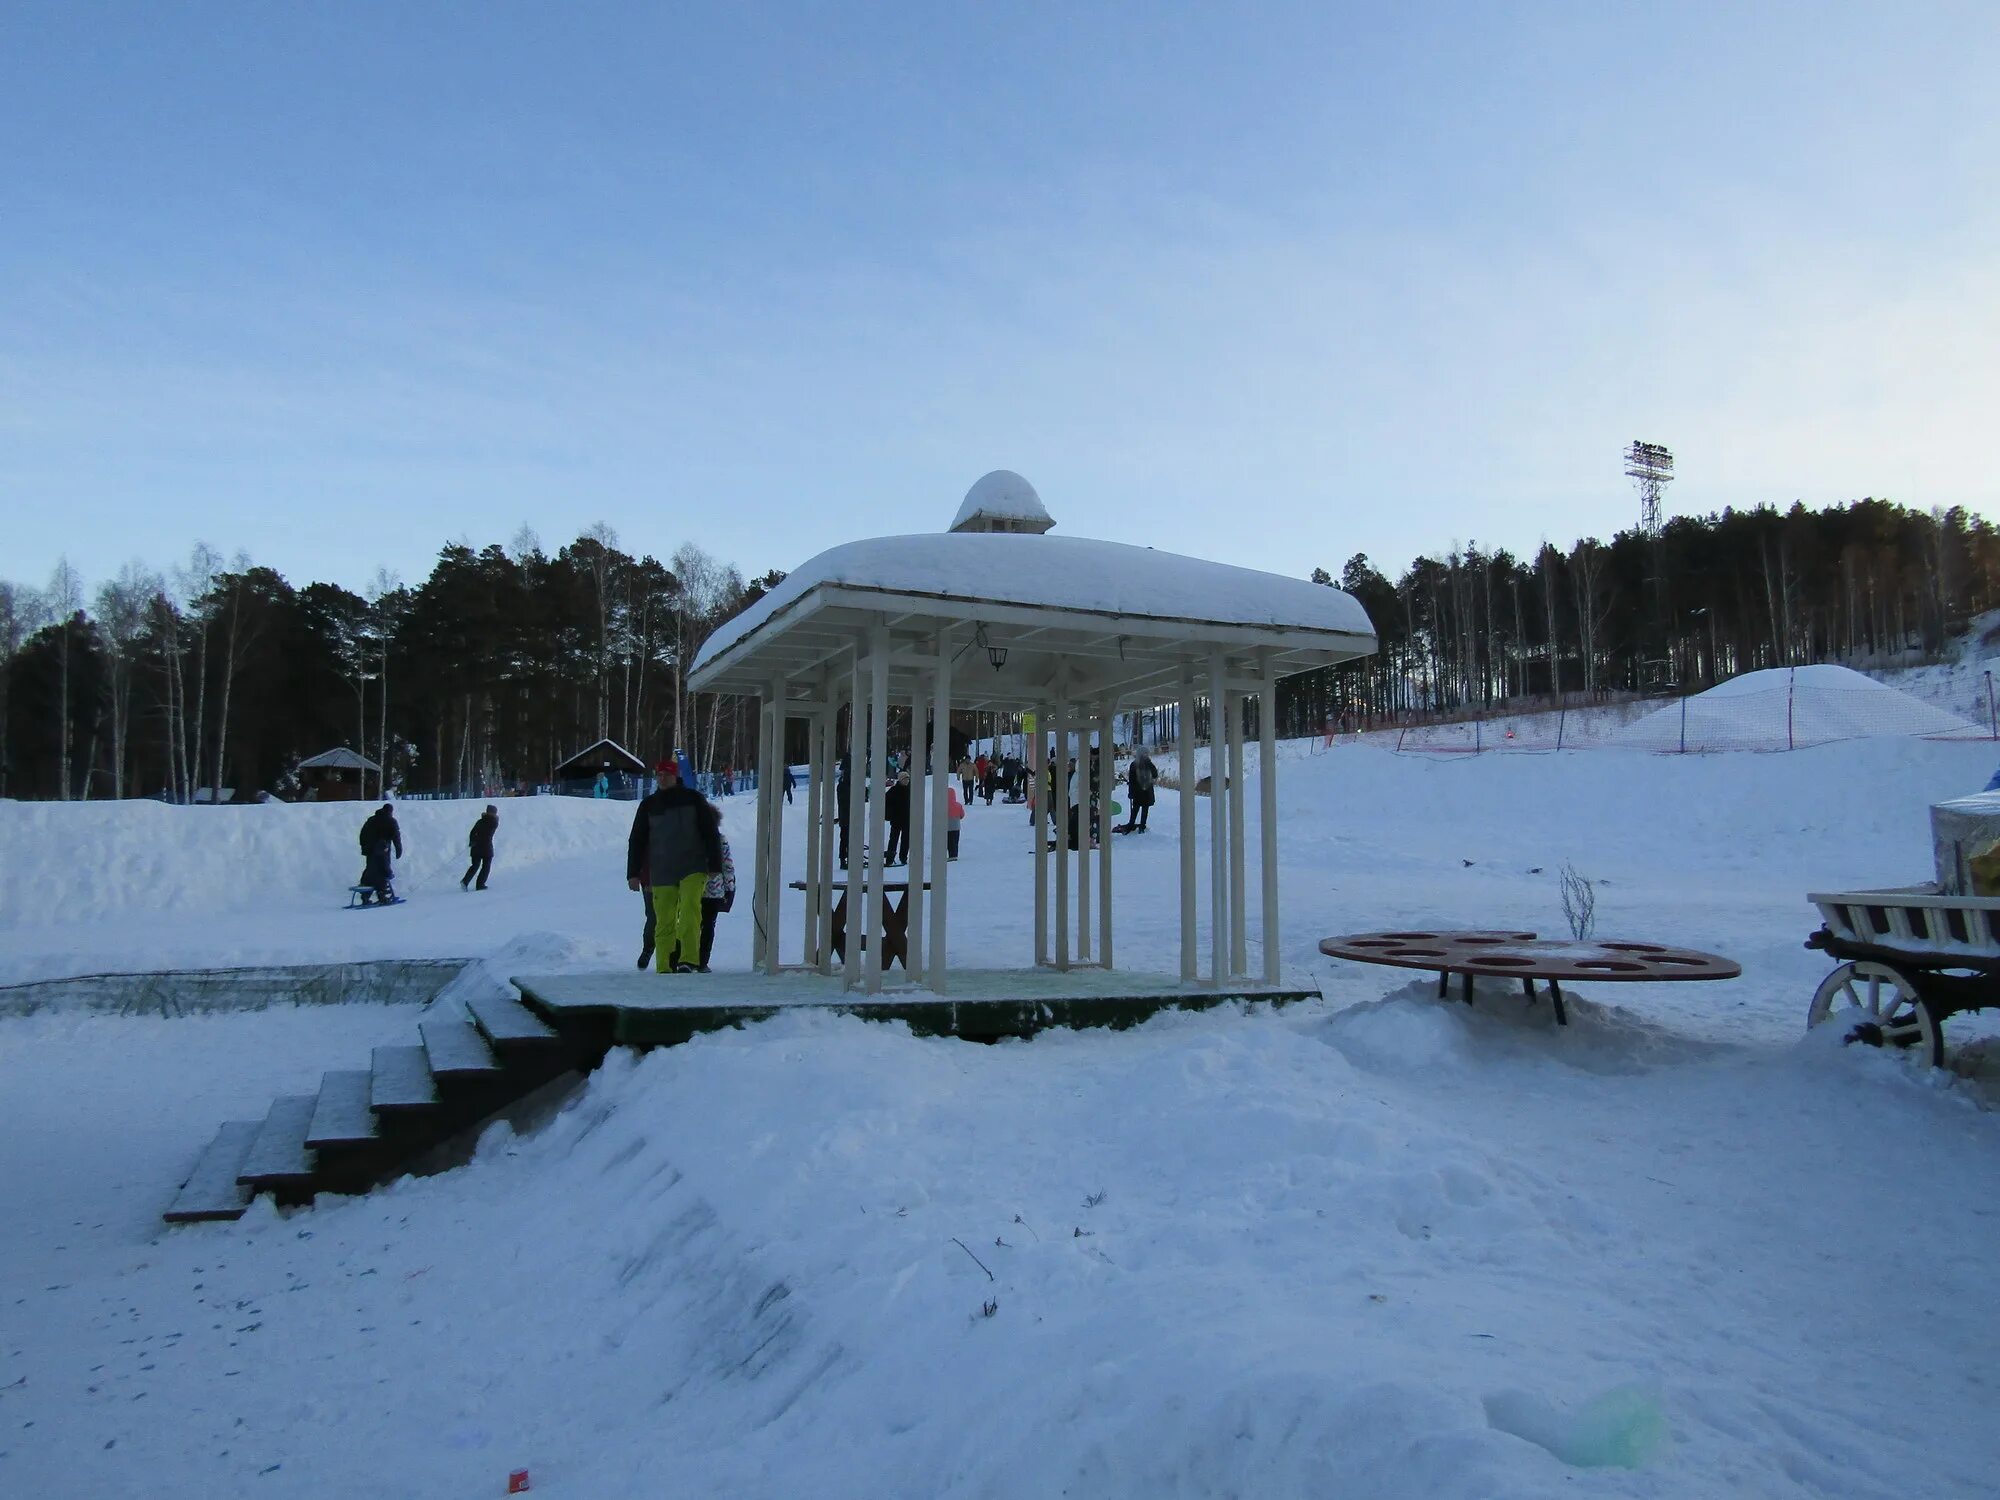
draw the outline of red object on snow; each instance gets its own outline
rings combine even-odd
[[[507,1489],[509,1495],[528,1492],[531,1487],[528,1469],[510,1471]]]

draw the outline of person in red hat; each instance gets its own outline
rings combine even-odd
[[[723,873],[724,865],[719,824],[712,806],[693,789],[682,784],[679,765],[669,758],[655,765],[659,787],[639,804],[628,841],[628,889],[650,891],[651,927],[657,972],[696,972],[701,945],[703,895],[711,876]]]

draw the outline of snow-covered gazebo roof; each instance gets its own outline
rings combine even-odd
[[[779,975],[786,884],[781,766],[792,720],[807,720],[811,771],[807,781],[804,963],[832,973],[835,912],[842,916],[843,986],[880,991],[889,961],[885,859],[891,705],[905,721],[913,773],[907,867],[895,870],[907,904],[895,906],[899,959],[939,994],[947,981],[947,774],[931,746],[947,743],[953,711],[1019,712],[1034,818],[1059,836],[1033,836],[1036,966],[1113,965],[1112,840],[1078,836],[1088,778],[1100,810],[1112,802],[1116,716],[1125,707],[1176,701],[1182,751],[1191,750],[1195,694],[1205,694],[1211,765],[1230,765],[1226,793],[1209,798],[1210,987],[1249,982],[1244,815],[1246,704],[1256,702],[1263,983],[1279,984],[1276,727],[1280,678],[1373,652],[1376,635],[1361,604],[1340,590],[1291,577],[1121,543],[1046,535],[1054,520],[1020,475],[995,470],[971,487],[949,532],[855,541],[818,554],[705,642],[688,676],[689,688],[760,699],[754,963]],[[1181,983],[1198,983],[1194,797],[1180,800]],[[835,827],[859,826],[859,871],[834,877]],[[844,710],[854,771],[833,787]],[[843,871],[853,839],[838,836]],[[1044,775],[1075,759],[1074,775]]]
[[[1342,661],[1374,651],[1373,628],[1358,601],[1336,589],[1299,579],[1115,542],[1047,535],[955,532],[862,540],[831,548],[794,570],[769,594],[711,636],[697,657],[689,682],[697,690],[765,695],[776,679],[801,677],[836,662],[871,624],[886,617],[891,629],[928,632],[943,624],[971,622],[953,691],[958,707],[1031,710],[1046,699],[1057,659],[1070,661],[1077,695],[1132,697],[1169,691],[1183,665],[1216,650],[1267,651],[1280,676]],[[908,693],[922,663],[891,663],[891,693]]]
[[[333,749],[305,759],[298,763],[297,770],[324,769],[361,770],[373,773],[381,769],[374,761],[350,749],[342,747]]]

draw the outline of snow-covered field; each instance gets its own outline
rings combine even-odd
[[[538,1495],[617,1500],[649,1496],[1975,1496],[1995,1493],[1993,1252],[2000,1241],[2000,1047],[1977,1016],[1950,1025],[1960,1070],[1932,1075],[1801,1027],[1826,959],[1805,949],[1808,889],[1926,879],[1928,802],[1983,786],[1994,746],[1864,740],[1786,755],[1401,757],[1357,746],[1286,760],[1281,788],[1287,974],[1320,983],[1326,1002],[979,1047],[826,1016],[800,1016],[609,1064],[539,1130],[493,1129],[471,1167],[294,1213],[167,1230],[157,1216],[214,1126],[415,1034],[409,1006],[298,1007],[174,1019],[54,1014],[0,1022],[0,1496],[492,1496],[525,1467]],[[0,984],[78,973],[422,955],[476,957],[462,989],[525,970],[631,964],[640,910],[621,882],[628,806],[552,799],[504,802],[493,889],[457,890],[473,803],[404,805],[403,907],[344,912],[358,812],[335,807],[0,806]],[[1555,879],[1565,861],[1598,881],[1600,932],[1685,942],[1739,958],[1744,978],[1724,985],[1581,987],[1567,1032],[1498,989],[1475,1010],[1430,999],[1431,981],[1319,958],[1320,935],[1403,924],[1563,927]],[[1029,831],[1019,809],[973,807],[953,875],[953,957],[973,965],[1028,962]],[[1150,833],[1117,843],[1119,954],[1131,967],[1174,968],[1177,803],[1163,793]],[[717,966],[748,961],[742,905],[721,922]],[[750,800],[734,801],[728,826],[747,861]]]

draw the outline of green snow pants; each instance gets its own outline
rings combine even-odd
[[[668,973],[676,961],[693,965],[699,959],[702,918],[702,899],[709,877],[706,873],[697,872],[672,885],[653,885],[651,889],[655,918],[655,960],[657,973]]]

